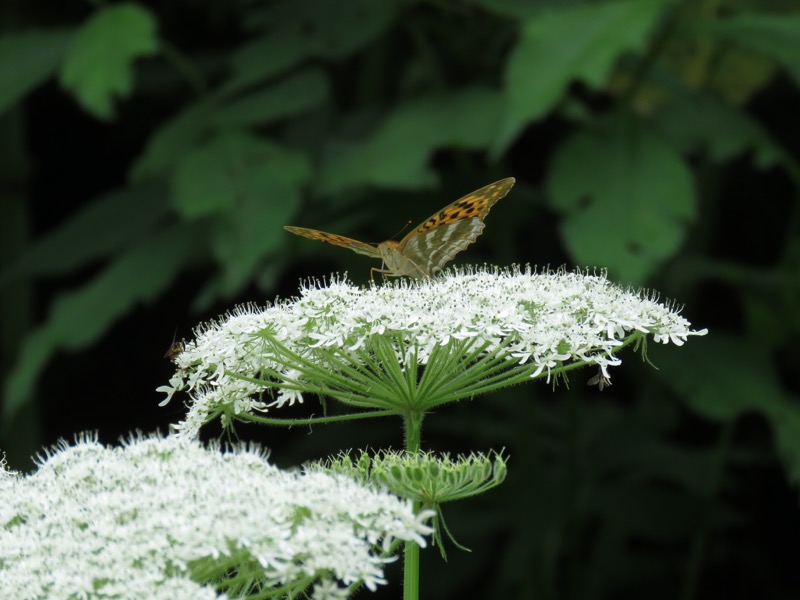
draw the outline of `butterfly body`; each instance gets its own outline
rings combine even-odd
[[[390,240],[381,243],[376,246],[338,235],[311,229],[287,226],[286,230],[297,235],[348,248],[353,251],[374,258],[380,258],[383,262],[382,268],[372,270],[388,276],[406,276],[414,278],[429,277],[436,273],[459,252],[467,248],[481,233],[484,227],[483,220],[493,205],[507,194],[515,182],[515,178],[506,178],[475,191],[452,203],[430,217],[398,242]]]

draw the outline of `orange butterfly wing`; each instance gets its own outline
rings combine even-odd
[[[402,239],[397,246],[397,251],[416,267],[413,276],[429,276],[439,270],[457,254],[473,243],[482,232],[484,227],[483,221],[494,204],[507,195],[515,182],[515,178],[505,178],[468,194],[437,212]]]
[[[515,183],[515,178],[509,177],[483,187],[466,195],[445,207],[426,220],[401,240],[400,247],[404,246],[411,238],[442,226],[462,220],[476,218],[483,220],[489,212],[492,206],[501,199],[506,196]]]
[[[508,194],[515,182],[515,178],[505,178],[468,194],[437,212],[404,237],[400,242],[387,241],[376,246],[339,235],[316,230],[290,226],[283,227],[291,233],[323,242],[347,248],[360,254],[384,260],[384,268],[375,270],[391,276],[427,277],[438,271],[458,253],[470,245],[481,234],[484,227],[483,220],[493,205]]]
[[[312,229],[289,226],[284,226],[284,229],[294,234],[327,243],[347,248],[355,252],[374,258],[382,258],[377,247],[372,245],[343,236]]]

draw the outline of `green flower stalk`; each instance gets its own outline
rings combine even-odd
[[[401,542],[410,541],[425,546],[433,510],[414,511],[411,502],[341,474],[283,472],[268,463],[262,450],[242,446],[229,453],[174,436],[168,439],[148,438],[133,439],[121,448],[108,448],[87,437],[72,446],[62,444],[41,461],[37,471],[25,477],[0,468],[0,598],[137,598],[160,599],[287,598],[342,599],[361,586],[374,590],[385,583],[383,565],[395,559]]]
[[[227,426],[238,420],[293,424],[400,414],[406,421],[407,450],[419,449],[418,430],[424,415],[442,404],[469,398],[532,379],[559,377],[576,368],[593,364],[605,386],[610,383],[610,368],[622,364],[617,352],[626,346],[643,347],[649,334],[657,342],[681,344],[691,335],[705,335],[705,330],[695,332],[675,308],[658,302],[654,296],[618,287],[600,275],[579,272],[483,269],[448,270],[442,277],[412,281],[403,279],[362,289],[337,276],[327,285],[307,285],[298,297],[263,308],[247,305],[197,329],[196,336],[174,360],[179,368],[169,384],[158,389],[168,394],[164,404],[179,390],[190,393],[188,416],[174,427],[179,436],[195,437],[206,422],[220,417]],[[264,413],[303,401],[308,392],[336,400],[353,410],[348,415],[301,421],[266,417]]]

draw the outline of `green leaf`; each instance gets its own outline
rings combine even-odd
[[[800,239],[787,240],[784,258],[774,267],[759,269],[757,276],[745,266],[738,271],[736,267],[729,266],[727,274],[723,275],[724,268],[717,267],[716,276],[722,285],[731,286],[739,292],[738,301],[743,325],[747,330],[757,332],[759,340],[762,345],[780,353],[782,348],[792,347],[797,339],[800,327],[800,268],[798,257],[800,250]]]
[[[717,333],[696,340],[680,348],[654,348],[650,355],[659,368],[656,374],[683,399],[691,409],[712,420],[723,422],[734,420],[748,413],[757,413],[767,417],[782,413],[784,398],[779,378],[768,354],[744,339]]]
[[[652,117],[652,121],[659,132],[683,153],[690,154],[702,149],[707,152],[710,159],[718,163],[725,162],[752,150],[754,162],[764,169],[789,158],[785,152],[763,127],[746,113],[735,109],[707,94],[692,94],[683,89],[671,95],[668,103]]]
[[[138,57],[155,53],[158,47],[155,19],[148,10],[138,5],[122,3],[101,8],[86,22],[76,34],[60,74],[60,81],[63,87],[72,92],[78,101],[85,109],[101,119],[112,119],[114,96],[124,97],[129,95],[133,85],[132,62]]]
[[[278,202],[282,200],[273,196],[276,188],[296,187],[306,182],[310,175],[310,166],[305,154],[291,151],[252,135],[238,132],[232,132],[217,136],[184,156],[177,168],[173,180],[173,203],[184,217],[193,218],[232,211],[251,202]]]
[[[307,69],[277,82],[266,88],[226,102],[226,94],[221,91],[191,105],[160,128],[150,139],[144,152],[131,169],[131,180],[136,182],[159,177],[169,173],[182,158],[196,147],[199,141],[216,129],[227,129],[243,126],[263,125],[303,113],[325,101],[329,94],[328,84],[322,72],[316,69]]]
[[[213,215],[215,227],[211,241],[213,251],[225,273],[218,292],[230,295],[239,290],[252,275],[260,261],[278,248],[286,238],[282,228],[299,206],[302,198],[302,190],[310,177],[311,167],[306,156],[251,135],[235,132],[220,135],[187,154],[178,166],[173,180],[174,188],[173,202],[184,216],[191,219]]]
[[[620,117],[616,117],[602,122],[603,127],[579,132],[561,146],[555,155],[548,183],[552,207],[566,216],[561,230],[566,244],[575,261],[580,264],[606,267],[623,280],[639,284],[664,261],[672,256],[683,240],[686,226],[695,216],[695,195],[691,173],[679,154],[654,133],[640,124]]]
[[[0,113],[4,112],[26,95],[30,91],[47,80],[54,74],[67,50],[72,33],[68,31],[30,31],[25,33],[13,34],[4,34],[0,39],[0,99]]]
[[[213,124],[221,128],[259,126],[301,114],[327,101],[330,92],[326,76],[320,69],[306,69],[290,76],[268,87],[247,94],[219,108],[211,117]]]
[[[770,412],[770,421],[774,429],[775,445],[778,453],[787,467],[788,474],[791,481],[796,484],[800,481],[800,410],[796,397],[792,403],[783,403]]]
[[[530,2],[530,0],[472,0],[472,5],[477,6],[486,11],[487,13],[500,15],[510,19],[516,20],[527,19],[539,14],[542,10],[542,3]]]
[[[223,267],[223,277],[221,283],[221,292],[228,296],[235,294],[252,278],[254,272],[264,258],[273,253],[287,241],[286,233],[281,226],[288,223],[301,204],[303,196],[303,184],[306,180],[308,167],[303,158],[286,155],[281,159],[287,173],[295,172],[295,178],[282,178],[277,169],[258,183],[258,189],[253,189],[253,194],[240,196],[235,210],[227,212],[221,219],[212,241],[214,253]]]
[[[297,27],[309,33],[314,39],[314,44],[325,58],[337,60],[347,58],[376,39],[390,27],[398,17],[398,13],[403,7],[411,4],[410,0],[387,0],[377,3],[373,0],[350,0],[346,2],[331,2],[327,0],[312,0],[301,3],[288,3],[296,13],[294,21]]]
[[[282,228],[301,204],[302,192],[301,188],[276,185],[268,200],[250,203],[226,215],[220,222],[211,241],[214,253],[223,270],[215,292],[229,298],[241,291],[254,277],[255,272],[262,263],[286,243],[286,233]]]
[[[82,288],[61,296],[52,305],[47,321],[28,336],[6,385],[6,402],[4,406],[4,422],[11,422],[11,417],[21,408],[47,363],[59,349],[75,350],[85,347],[103,335],[111,325],[139,303],[150,301],[174,283],[179,271],[196,252],[197,234],[190,228],[162,230],[139,240],[117,258],[109,266]],[[100,379],[85,385],[105,385]]]
[[[106,258],[153,229],[167,213],[169,209],[163,184],[153,184],[116,190],[96,199],[59,228],[38,240],[28,249],[19,262],[0,273],[0,287],[8,283],[11,279],[24,273],[28,275],[48,275],[63,274],[99,259]]]
[[[559,102],[571,81],[581,81],[592,87],[599,87],[603,85],[616,61],[623,52],[644,49],[648,36],[669,0],[616,0],[616,1],[565,7],[536,16],[524,23],[517,43],[506,66],[505,83],[508,106],[501,132],[493,147],[493,153],[497,155],[510,144],[528,122],[538,119]]]
[[[133,182],[138,182],[159,177],[167,174],[186,153],[196,146],[197,141],[208,131],[209,123],[218,108],[218,100],[214,98],[206,98],[188,107],[160,128],[150,138],[146,148],[142,155],[131,168],[130,177]]]
[[[318,53],[315,40],[307,36],[304,32],[291,28],[282,28],[258,38],[234,52],[231,60],[232,76],[222,89],[223,93],[231,94],[248,87],[259,84],[286,71],[306,58],[313,57]]]
[[[714,33],[774,60],[782,65],[792,74],[796,81],[800,83],[800,15],[777,15],[745,14],[715,22],[709,29]]]
[[[777,451],[789,471],[792,482],[800,481],[800,406],[796,399],[785,396],[780,375],[776,370],[772,352],[754,344],[752,339],[721,334],[715,334],[695,340],[698,343],[679,347],[654,348],[651,355],[660,369],[655,373],[685,401],[691,409],[709,419],[721,422],[733,421],[747,414],[760,414],[772,428]]]
[[[328,192],[335,193],[352,186],[371,185],[403,189],[412,189],[431,186],[435,183],[435,177],[430,167],[430,157],[438,148],[447,147],[483,149],[493,138],[502,113],[501,99],[497,93],[486,89],[472,88],[467,90],[409,101],[397,107],[364,140],[341,140],[333,142],[326,150],[327,157],[323,169],[321,188]]]
[[[306,0],[301,3],[284,2],[270,5],[250,18],[248,24],[251,29],[265,30],[265,33],[235,53],[232,59],[233,76],[224,88],[226,92],[235,91],[261,82],[283,72],[309,58],[319,58],[334,60],[346,58],[376,39],[395,21],[396,14],[407,0],[387,0],[377,3],[372,0],[349,0],[345,2],[331,2],[327,0]]]

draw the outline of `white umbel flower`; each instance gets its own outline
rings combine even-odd
[[[384,583],[383,567],[400,540],[412,540],[424,546],[431,512],[413,513],[410,501],[356,484],[352,479],[317,473],[283,472],[269,464],[260,450],[246,447],[227,453],[173,437],[137,439],[120,448],[104,447],[88,438],[73,446],[61,445],[28,477],[3,472],[0,481],[0,598],[89,598],[208,599],[227,598],[226,590],[239,599],[275,587],[285,588],[282,597],[299,597],[304,592],[319,598],[346,598],[348,585],[362,584],[371,589]]]
[[[446,382],[429,387],[423,400],[426,408],[519,382],[521,373],[526,378],[546,376],[583,365],[596,365],[608,381],[608,368],[621,364],[617,352],[624,346],[649,335],[659,342],[683,343],[689,335],[704,335],[706,331],[694,331],[677,310],[644,293],[621,288],[608,281],[604,275],[562,271],[538,273],[515,268],[454,270],[434,279],[394,281],[361,289],[335,276],[328,285],[306,286],[299,297],[262,308],[243,306],[215,322],[203,325],[176,360],[178,372],[162,390],[170,399],[177,390],[188,390],[191,396],[187,418],[175,428],[184,435],[195,436],[201,425],[220,413],[231,419],[302,401],[304,390],[325,394],[358,407],[400,411],[396,402],[381,392],[399,372],[416,380],[421,367],[433,368],[432,363],[461,358],[457,372],[483,368],[492,386],[468,382],[480,379],[478,370],[463,380],[465,388],[437,398],[430,390],[447,388]],[[353,375],[364,375],[359,385],[347,386]],[[265,391],[272,395],[269,404],[263,400]]]

